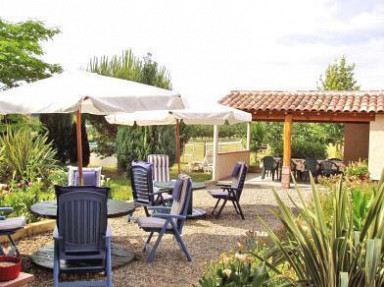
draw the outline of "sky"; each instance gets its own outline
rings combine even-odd
[[[88,0],[66,1],[56,0],[0,0],[0,17],[7,21],[16,22],[30,19],[42,21],[50,27],[58,27],[62,32],[51,41],[44,44],[45,60],[51,63],[60,63],[66,70],[85,69],[90,58],[96,56],[121,54],[122,50],[131,48],[139,58],[150,52],[154,60],[168,69],[171,75],[173,88],[189,99],[194,104],[203,106],[218,100],[232,90],[291,90],[316,89],[319,84],[319,77],[334,60],[345,54],[348,62],[356,64],[355,77],[363,90],[384,89],[384,0],[378,0],[194,0],[110,0],[106,1]]]

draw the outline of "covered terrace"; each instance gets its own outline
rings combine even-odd
[[[292,122],[339,123],[345,123],[345,139],[344,158],[345,162],[361,159],[368,159],[369,171],[372,179],[378,180],[384,165],[384,91],[232,91],[220,101],[221,104],[244,111],[252,113],[252,121],[284,122],[284,147],[282,177],[282,188],[290,188],[291,136]]]

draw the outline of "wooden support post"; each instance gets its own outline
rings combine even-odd
[[[287,189],[290,187],[291,169],[290,171],[291,155],[291,140],[292,118],[292,114],[287,114],[286,116],[285,114],[284,129],[284,149],[283,164],[282,169],[281,180],[282,188]]]
[[[76,113],[76,120],[77,140],[77,149],[78,165],[79,181],[81,187],[83,184],[83,161],[82,144],[82,140],[81,121],[81,112],[79,109]]]
[[[250,150],[251,142],[251,123],[248,122],[247,125],[247,141],[246,150]]]
[[[180,174],[180,142],[180,121],[178,118],[176,121],[176,155],[178,167],[178,174]]]
[[[217,160],[219,149],[219,127],[216,125],[214,125],[213,136],[213,165],[212,176],[212,180],[218,180],[217,171]]]

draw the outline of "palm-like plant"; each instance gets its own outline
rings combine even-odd
[[[264,221],[259,219],[270,236],[274,245],[279,251],[275,263],[288,262],[295,272],[297,278],[291,280],[293,286],[339,287],[349,286],[365,286],[375,287],[384,286],[384,257],[383,253],[384,229],[384,172],[377,191],[370,205],[365,219],[362,224],[360,231],[355,231],[353,216],[353,207],[347,189],[343,188],[342,180],[338,183],[331,196],[333,196],[334,212],[332,225],[330,226],[325,223],[323,211],[320,202],[319,195],[312,178],[313,206],[306,203],[298,190],[300,200],[298,204],[288,195],[291,202],[299,210],[299,216],[295,216],[291,209],[283,201],[276,191],[273,192],[279,207],[279,212],[271,210],[275,216],[279,219],[286,229],[286,238],[280,239]],[[276,272],[278,270],[269,264]]]
[[[32,131],[26,127],[16,129],[12,129],[8,128],[6,133],[0,138],[1,158],[0,165],[3,173],[3,177],[13,177],[17,179],[21,179],[30,181],[35,179],[38,177],[44,178],[49,175],[49,171],[58,168],[57,162],[55,159],[56,151],[53,149],[48,141],[47,135],[42,135]]]

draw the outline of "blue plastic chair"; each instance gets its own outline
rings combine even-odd
[[[87,187],[69,187],[55,186],[57,201],[57,226],[54,232],[54,272],[53,270],[54,287],[87,286],[103,286],[112,287],[111,239],[111,233],[107,225],[107,201],[109,188]],[[69,273],[94,273],[105,272],[106,279],[87,281],[59,282],[60,274],[64,272]],[[71,264],[67,265],[65,269],[61,269],[60,260],[65,260]]]
[[[181,174],[175,184],[172,195],[173,197],[173,202],[171,207],[148,207],[149,210],[157,211],[149,217],[141,217],[137,219],[138,226],[145,231],[150,233],[148,238],[144,246],[143,251],[149,252],[147,259],[147,263],[152,263],[159,245],[164,234],[172,234],[175,238],[180,248],[186,256],[188,261],[193,261],[181,237],[182,231],[186,220],[189,202],[191,198],[192,188],[192,182],[190,177],[184,174]],[[158,237],[152,249],[149,244],[155,232],[158,233]]]
[[[9,252],[6,254],[1,246],[0,247],[0,256],[8,255],[9,256],[20,255],[19,251],[17,248],[16,244],[13,239],[12,236],[16,231],[24,227],[26,223],[26,219],[23,217],[8,218],[3,214],[8,214],[13,212],[13,208],[11,207],[0,207],[0,213],[4,215],[0,215],[0,236],[7,236],[11,244],[11,248]]]
[[[232,175],[232,184],[230,185],[220,184],[216,186],[221,187],[221,190],[210,190],[208,191],[211,196],[217,200],[217,201],[212,211],[212,215],[214,215],[218,219],[228,200],[232,202],[236,213],[240,215],[243,220],[245,219],[243,212],[240,205],[240,199],[244,185],[247,171],[249,167],[243,162],[237,162],[234,168]],[[215,212],[221,200],[223,200],[223,204],[221,206],[219,210],[215,215]]]
[[[164,205],[172,200],[172,196],[163,190],[155,189],[153,185],[153,177],[152,175],[153,165],[154,164],[140,161],[133,161],[131,165],[131,184],[134,201],[135,206],[143,206],[147,216],[151,216],[148,210],[148,207],[162,205]]]

